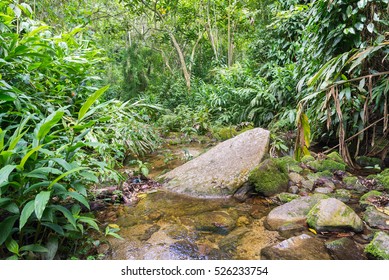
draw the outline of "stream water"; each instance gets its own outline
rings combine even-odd
[[[161,190],[142,195],[139,202],[133,206],[115,205],[105,211],[99,219],[107,223],[117,224],[121,229],[119,233],[123,239],[110,238],[110,249],[106,259],[124,260],[128,259],[139,260],[145,259],[154,260],[213,259],[261,259],[260,253],[262,248],[279,243],[281,241],[294,235],[294,232],[287,232],[281,236],[279,232],[267,230],[264,223],[269,212],[278,205],[271,200],[257,196],[250,198],[244,202],[239,202],[233,198],[219,199],[203,199],[190,197]],[[160,174],[181,164],[192,157],[196,157],[211,147],[206,144],[193,143],[185,146],[180,145],[168,147],[144,159],[154,167],[150,173],[151,177],[156,177]],[[324,237],[316,236],[304,228],[303,232],[312,235],[316,240]],[[332,239],[328,235],[325,239]]]

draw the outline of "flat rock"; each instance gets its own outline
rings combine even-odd
[[[366,258],[365,254],[363,253],[363,249],[358,246],[352,239],[348,238],[341,238],[333,241],[327,242],[326,241],[325,245],[333,259],[340,260],[365,260]]]
[[[271,230],[279,230],[287,226],[290,230],[294,225],[298,228],[306,224],[306,216],[313,206],[321,200],[329,197],[321,194],[315,194],[311,196],[302,197],[295,199],[288,203],[282,205],[275,208],[268,214],[266,222]]]
[[[301,234],[301,235],[287,239],[273,246],[268,247],[261,249],[261,259],[270,260],[330,260],[331,258],[327,252],[323,242],[310,236],[306,234]]]
[[[373,206],[368,206],[364,214],[363,219],[369,226],[373,228],[377,228],[383,230],[389,230],[389,216],[382,212],[385,212],[383,211],[381,212],[378,210]],[[389,208],[387,211],[389,214]],[[382,208],[383,210],[386,208]]]
[[[363,222],[355,212],[348,206],[342,202],[334,198],[327,198],[329,199],[320,200],[309,212],[307,216],[307,221],[308,225],[318,231],[335,231],[335,232],[351,230],[357,232],[361,232],[363,229]]]
[[[237,189],[241,187],[247,180],[249,172],[257,166],[262,160],[268,149],[269,143],[269,131],[259,128],[255,128],[219,144],[207,152],[177,168],[161,176],[162,181],[165,188],[175,192],[187,194],[192,196],[209,197],[220,197],[233,195]]]

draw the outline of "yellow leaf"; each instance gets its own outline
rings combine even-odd
[[[120,227],[116,224],[109,224],[107,225],[111,228],[118,228]]]
[[[309,228],[307,229],[316,235],[317,233],[315,229]]]
[[[141,193],[137,195],[138,198],[143,199],[148,195],[145,193]]]

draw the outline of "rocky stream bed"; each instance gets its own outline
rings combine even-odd
[[[165,183],[161,185],[145,179],[143,183],[154,184],[150,187],[144,187],[144,191],[137,195],[137,199],[128,205],[118,204],[97,212],[98,219],[104,224],[116,224],[122,229],[118,232],[123,239],[112,238],[99,249],[110,259],[247,259],[285,259],[304,260],[315,259],[320,260],[335,259],[344,260],[389,259],[389,169],[377,170],[373,176],[359,176],[350,173],[339,155],[335,152],[328,155],[305,156],[300,163],[290,157],[261,159],[242,179],[241,186],[231,196],[232,188],[221,186],[228,191],[226,195],[204,196],[204,187],[201,185],[201,195],[197,197],[192,194],[196,190],[190,189],[190,197],[186,192],[189,186],[184,186],[183,191],[177,191],[177,184],[174,185],[174,193]],[[182,153],[186,157],[189,150],[196,156],[211,147],[207,145],[196,145],[195,149],[189,145],[184,149],[180,145],[169,153]],[[150,162],[162,160],[159,154],[153,158],[149,158]],[[234,159],[230,159],[235,165],[239,165]],[[197,172],[207,172],[200,168]],[[179,160],[176,165],[183,164]],[[157,176],[156,172],[151,175]]]

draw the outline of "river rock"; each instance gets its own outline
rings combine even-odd
[[[293,200],[292,201],[282,205],[275,208],[268,214],[266,222],[271,230],[279,230],[287,226],[288,230],[294,227],[299,228],[306,223],[306,216],[312,207],[321,200],[329,197],[321,194],[313,194],[315,195],[305,197],[301,197]]]
[[[309,226],[319,231],[340,231],[351,230],[357,232],[361,232],[363,229],[363,222],[355,212],[348,206],[342,202],[334,198],[327,198],[329,199],[320,200],[309,212],[307,216],[307,222]]]
[[[368,255],[370,257],[377,259],[389,260],[389,235],[383,232],[377,232],[374,237],[372,241],[366,246],[365,251]]]
[[[348,238],[341,238],[333,241],[327,242],[326,241],[325,245],[333,259],[340,260],[365,260],[366,258],[364,254],[363,253],[363,249],[360,248],[352,239]]]
[[[261,259],[270,260],[327,260],[331,259],[330,255],[327,252],[323,242],[310,236],[306,234],[301,234],[301,235],[287,239],[273,246],[268,247],[261,249]]]
[[[219,144],[207,152],[177,168],[161,176],[165,188],[175,192],[188,194],[193,196],[214,197],[230,196],[247,181],[249,172],[257,166],[262,160],[268,149],[269,143],[269,131],[259,128],[255,128]]]
[[[212,212],[208,212],[197,215],[193,217],[194,224],[197,230],[215,232],[224,235],[228,234],[232,230],[236,227],[236,219],[233,219],[227,212],[221,211],[214,211]]]
[[[280,160],[272,158],[264,161],[258,167],[251,171],[248,178],[249,182],[255,186],[255,190],[259,193],[264,196],[271,196],[276,194],[287,190],[288,186],[289,179],[287,171],[280,163]]]
[[[363,218],[369,226],[373,228],[377,228],[383,230],[389,230],[389,216],[384,213],[379,211],[373,206],[368,206],[364,214]],[[389,213],[389,210],[387,206],[386,208],[381,208],[385,210]]]

